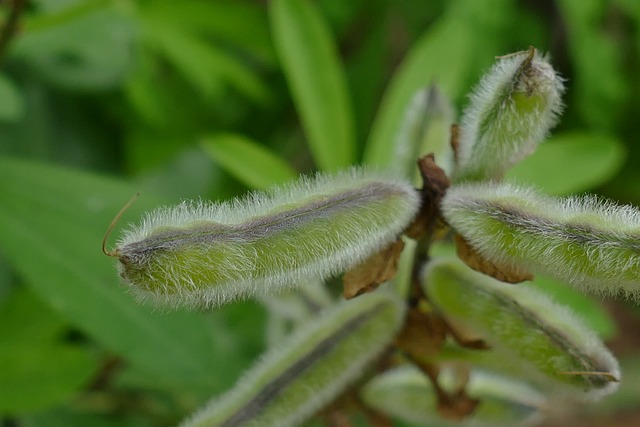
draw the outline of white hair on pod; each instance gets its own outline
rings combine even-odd
[[[561,96],[564,91],[563,82],[545,57],[536,50],[531,48],[527,51],[501,57],[488,73],[486,73],[472,93],[469,106],[464,111],[460,128],[457,166],[453,174],[454,181],[494,179],[501,177],[506,170],[533,152],[549,131],[556,123],[562,108]]]
[[[497,263],[547,275],[589,291],[611,294],[621,292],[636,299],[640,293],[640,211],[632,206],[621,206],[592,196],[557,198],[542,195],[531,189],[505,183],[479,183],[452,186],[442,201],[441,208],[446,220],[468,243],[486,258]]]
[[[524,367],[520,374],[526,378],[530,369],[535,370],[558,393],[581,397],[585,399],[597,399],[616,390],[621,376],[618,362],[593,331],[589,330],[569,309],[554,302],[550,297],[524,284],[514,285],[504,283],[470,269],[459,260],[446,258],[434,260],[427,265],[422,276],[422,284],[431,302],[447,317],[466,325],[474,331],[479,332],[496,354],[507,353]],[[500,365],[507,367],[510,361],[508,356]]]
[[[237,299],[256,296],[296,286],[314,279],[325,279],[357,264],[396,239],[410,223],[418,210],[420,202],[418,193],[410,184],[387,174],[370,172],[355,168],[335,175],[320,174],[266,192],[254,193],[227,203],[186,202],[177,206],[158,209],[147,214],[142,223],[126,232],[112,254],[119,258],[118,266],[121,276],[139,298],[171,306],[212,307]]]
[[[332,400],[361,375],[365,367],[378,357],[391,342],[402,324],[405,308],[403,301],[390,292],[376,291],[338,304],[324,311],[318,318],[308,322],[279,346],[270,351],[240,378],[235,387],[220,397],[215,399],[182,423],[180,427],[203,427],[207,426],[228,427],[292,427],[298,425]]]

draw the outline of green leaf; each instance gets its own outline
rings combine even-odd
[[[622,109],[630,89],[623,73],[626,62],[624,44],[616,41],[612,36],[613,26],[607,30],[606,17],[610,10],[609,2],[601,0],[558,0],[557,7],[566,29],[568,52],[573,64],[575,76],[571,93],[574,98],[573,102],[582,115],[583,120],[592,128],[601,131],[613,131],[621,116]]]
[[[352,109],[345,76],[330,32],[322,18],[311,2],[296,0],[276,0],[270,3],[270,15],[275,46],[281,60],[282,66],[303,124],[310,147],[318,168],[326,170],[336,170],[352,164],[355,159],[355,134]]]
[[[202,146],[206,153],[222,166],[226,171],[251,188],[264,189],[296,179],[298,175],[286,162],[272,153],[257,142],[238,134],[216,134],[202,137]]]
[[[31,30],[22,34],[13,43],[11,53],[25,61],[44,78],[56,85],[66,88],[85,90],[104,90],[120,84],[125,77],[131,63],[134,32],[132,22],[119,11],[109,6],[97,8],[92,7],[73,9],[73,14],[65,10],[58,12],[62,17],[57,20],[51,16],[47,19],[60,25],[37,24],[31,26]]]
[[[202,92],[205,97],[212,97],[220,88],[221,83],[229,83],[246,95],[251,97],[255,100],[264,101],[268,96],[268,89],[253,70],[232,55],[216,45],[206,41],[186,29],[174,27],[168,17],[145,16],[143,23],[145,42],[152,48],[156,50],[164,57],[197,89]]]
[[[619,170],[625,159],[625,150],[623,144],[612,136],[574,132],[556,135],[539,147],[537,151],[507,172],[506,176],[507,180],[525,184],[531,184],[550,194],[559,195],[581,192],[605,183]]]
[[[80,426],[103,427],[136,427],[147,426],[151,424],[142,423],[134,418],[129,420],[104,414],[88,413],[81,410],[74,411],[67,409],[61,408],[48,411],[31,414],[20,419],[20,425],[23,427],[63,427]]]
[[[451,14],[442,18],[428,30],[409,52],[390,83],[383,99],[371,132],[364,156],[365,163],[381,166],[388,166],[393,158],[393,143],[401,126],[404,113],[414,94],[422,88],[436,82],[446,95],[455,98],[459,95],[466,77],[471,59],[469,52],[471,44],[469,34],[464,22],[455,15]]]
[[[8,78],[4,74],[0,74],[0,120],[9,121],[17,121],[23,117],[25,110],[25,103],[19,88]]]
[[[0,308],[0,364],[3,368],[0,372],[0,413],[16,414],[42,409],[65,401],[87,382],[97,369],[97,364],[87,351],[78,346],[65,343],[60,340],[65,330],[65,323],[52,311],[29,292],[22,290],[13,294]]]
[[[438,20],[428,27],[426,32],[416,41],[395,73],[385,93],[368,140],[364,156],[364,163],[381,166],[388,166],[392,158],[393,142],[397,136],[405,110],[415,92],[436,83],[448,97],[457,103],[467,90],[470,76],[477,70],[489,65],[492,56],[504,54],[503,47],[507,41],[500,31],[512,21],[514,2],[510,0],[488,0],[481,2],[470,0],[455,0],[446,2],[447,11]]]
[[[204,36],[210,36],[216,40],[232,46],[234,51],[240,50],[247,53],[269,65],[274,65],[276,61],[276,56],[269,33],[268,20],[262,6],[254,2],[240,2],[232,0],[213,1],[205,0],[191,0],[187,2],[148,2],[142,5],[141,14],[146,16],[151,15],[164,18],[165,22]]]
[[[100,252],[100,242],[106,226],[125,201],[136,191],[131,186],[87,173],[0,157],[0,190],[3,200],[0,210],[0,249],[27,283],[48,303],[79,328],[107,347],[162,378],[195,385],[215,383],[215,369],[224,349],[217,349],[206,322],[199,314],[182,312],[160,313],[148,307],[136,305],[120,284],[113,263]],[[157,200],[147,194],[125,214],[125,219],[135,217],[144,209],[157,205]]]

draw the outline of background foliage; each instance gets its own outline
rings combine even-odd
[[[567,79],[566,112],[553,137],[509,177],[533,183],[556,195],[593,190],[620,201],[640,205],[640,8],[635,0],[456,1],[379,0],[169,1],[155,0],[16,0],[1,3],[2,34],[8,35],[12,11],[23,5],[16,32],[0,53],[0,411],[3,426],[129,426],[172,425],[211,396],[229,387],[264,348],[265,309],[255,302],[237,303],[209,313],[163,312],[135,305],[120,285],[111,261],[100,253],[100,239],[114,214],[137,190],[144,194],[123,218],[134,222],[147,208],[188,198],[224,199],[254,188],[263,188],[318,169],[334,170],[357,162],[383,166],[389,162],[392,144],[408,102],[415,90],[436,82],[461,110],[466,94],[496,56],[534,46],[551,53],[554,64]],[[637,397],[640,372],[637,359],[640,348],[638,307],[625,303],[581,297],[543,281],[537,284],[573,304],[607,338],[624,365],[623,389],[585,417],[593,425],[622,423],[639,415]],[[617,330],[601,306],[617,321]]]

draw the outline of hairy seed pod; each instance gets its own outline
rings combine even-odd
[[[440,259],[429,262],[422,275],[422,285],[431,302],[448,318],[480,333],[490,346],[498,351],[505,350],[538,371],[560,388],[564,384],[566,389],[586,393],[585,398],[596,398],[610,393],[616,389],[620,376],[620,370],[616,360],[601,342],[595,333],[587,329],[566,307],[558,305],[545,295],[524,285],[515,286],[503,283],[470,269],[457,259]]]
[[[335,176],[321,175],[287,186],[279,187],[268,193],[255,193],[245,198],[227,203],[186,203],[173,207],[159,209],[148,214],[142,223],[125,234],[112,254],[118,257],[120,275],[138,297],[173,306],[211,307],[236,299],[274,292],[320,278],[326,278],[355,265],[396,239],[411,221],[419,206],[418,193],[408,184],[383,175],[353,169]]]
[[[546,59],[533,48],[527,51],[502,57],[483,78],[472,94],[470,104],[463,113],[458,150],[458,164],[453,177],[455,181],[494,179],[500,178],[506,170],[533,152],[556,122],[562,108],[561,97],[564,90],[562,80]]]
[[[460,185],[452,187],[442,201],[441,209],[447,221],[469,244],[486,258],[497,264],[502,264],[510,268],[519,267],[534,273],[541,273],[584,289],[601,293],[613,293],[622,291],[631,296],[637,296],[640,290],[640,211],[632,206],[619,206],[591,197],[554,198],[541,195],[532,190],[508,184],[491,183]]]
[[[479,405],[469,417],[464,420],[465,425],[500,427],[509,427],[519,425],[530,425],[541,418],[541,411],[547,404],[544,396],[527,384],[488,371],[471,370],[465,390],[471,398],[479,400]],[[436,391],[424,373],[412,366],[400,366],[375,377],[364,386],[360,394],[366,404],[384,413],[416,425],[426,426],[450,424],[439,415],[437,407],[438,398]],[[455,393],[459,384],[451,368],[447,368],[439,372],[438,382],[448,393]]]
[[[453,150],[450,144],[450,128],[454,121],[454,109],[450,99],[435,85],[425,89],[419,90],[413,97],[405,113],[402,125],[395,139],[395,153],[393,159],[393,166],[401,172],[415,184],[421,184],[421,179],[416,163],[418,159],[430,153],[434,154],[436,163],[448,174],[451,172],[453,163]]]
[[[279,346],[268,353],[244,375],[233,389],[198,412],[182,424],[182,427],[260,427],[264,426],[277,427],[296,426],[337,397],[344,389],[361,375],[364,368],[378,356],[390,344],[401,325],[404,314],[404,304],[395,294],[378,291],[337,304],[299,329]]]

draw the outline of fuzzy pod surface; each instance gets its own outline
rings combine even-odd
[[[239,380],[235,387],[219,398],[212,400],[209,404],[183,423],[180,427],[264,427],[286,427],[298,425],[334,399],[350,384],[360,376],[365,368],[390,344],[401,326],[405,310],[404,302],[393,294],[379,290],[338,304],[322,313],[319,318],[308,322],[277,347],[269,352]]]
[[[446,316],[481,333],[490,346],[499,349],[507,349],[528,365],[536,369],[560,390],[567,390],[588,399],[601,397],[614,391],[620,378],[620,369],[617,361],[592,330],[587,329],[569,309],[556,303],[544,294],[524,285],[512,285],[504,283],[472,270],[457,259],[440,259],[429,262],[422,274],[422,285],[429,298],[440,312]]]
[[[445,219],[468,242],[488,260],[514,268],[521,267],[534,273],[542,273],[589,291],[611,294],[621,292],[636,298],[640,292],[640,212],[636,207],[615,205],[591,196],[562,198],[555,198],[542,195],[532,189],[519,187],[511,184],[488,183],[459,185],[450,188],[442,202],[441,207]]]
[[[114,251],[121,276],[137,297],[171,306],[211,307],[240,298],[250,297],[293,287],[312,279],[324,279],[354,266],[397,238],[413,219],[420,202],[416,191],[407,183],[379,173],[372,173],[355,168],[336,175],[319,174],[312,178],[304,178],[293,184],[276,188],[267,193],[256,193],[227,203],[184,203],[174,207],[162,208],[149,213],[142,222],[125,233]]]
[[[453,150],[450,143],[450,127],[455,120],[454,108],[451,101],[437,86],[434,85],[428,88],[422,89],[415,93],[405,112],[402,124],[396,136],[394,146],[393,166],[401,172],[416,185],[421,183],[421,178],[416,163],[418,159],[430,153],[434,154],[436,164],[448,174],[452,171],[454,159]]]
[[[506,170],[533,152],[549,131],[556,123],[562,108],[561,96],[564,90],[562,81],[547,59],[533,47],[527,51],[501,57],[480,82],[472,93],[469,106],[464,111],[461,123],[456,167],[453,177],[454,182],[474,180],[496,179],[501,177]]]
[[[469,417],[464,419],[464,425],[472,425],[476,427],[510,427],[520,425],[530,425],[541,418],[541,411],[546,405],[546,400],[542,394],[529,385],[488,371],[472,370],[469,375],[465,390],[471,398],[479,399],[479,405]],[[436,391],[430,381],[420,370],[413,366],[401,366],[377,375],[362,388],[360,395],[367,405],[393,417],[421,426],[442,425],[453,425],[439,415],[437,405],[438,399]],[[438,373],[438,384],[449,393],[455,393],[458,389],[460,381],[451,368],[445,368]]]

